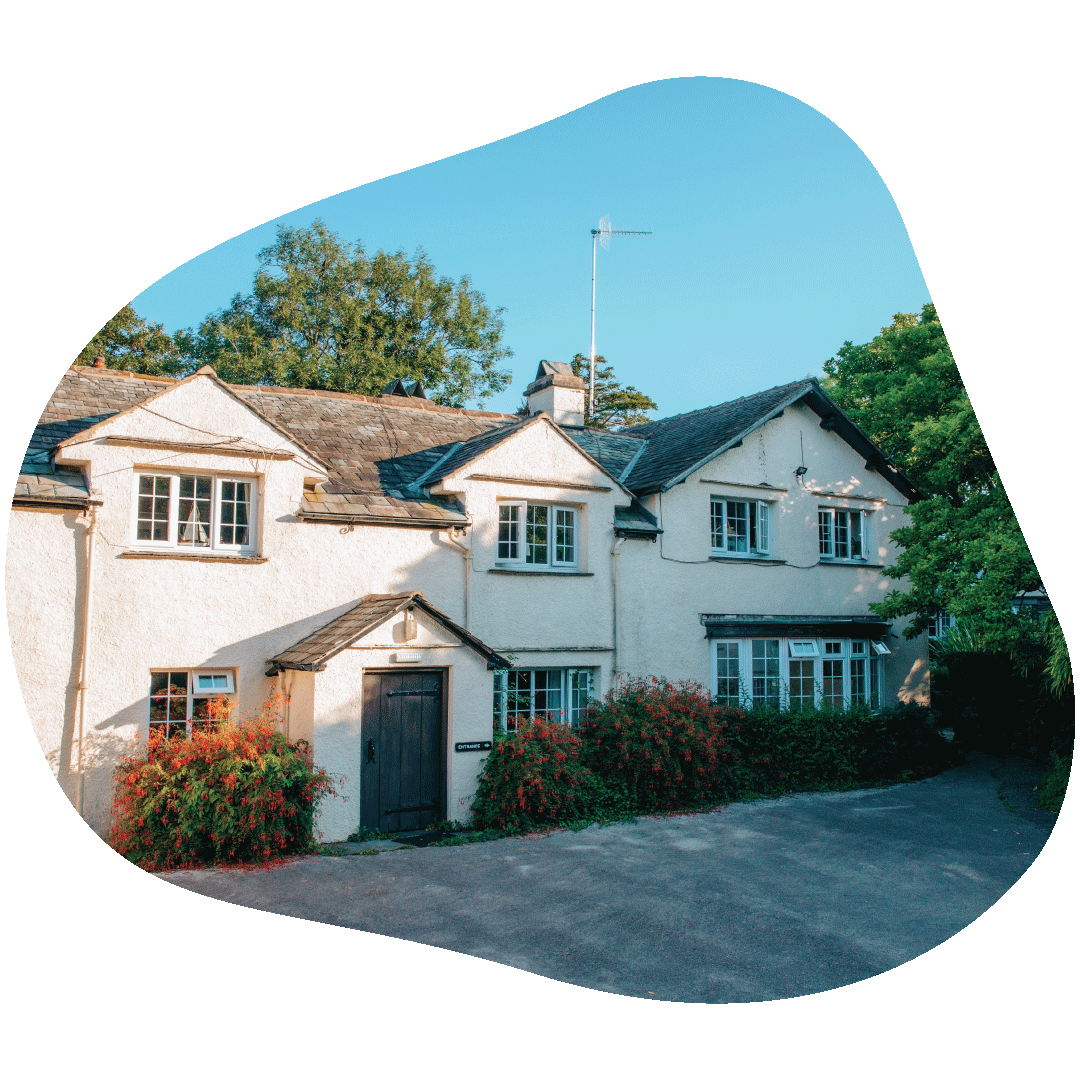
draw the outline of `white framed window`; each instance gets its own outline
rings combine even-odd
[[[927,630],[928,636],[931,640],[936,640],[944,636],[948,630],[955,626],[957,622],[956,616],[944,611],[940,611],[934,617]]]
[[[501,730],[516,731],[520,724],[537,716],[567,724],[574,724],[582,717],[593,697],[593,668],[554,668],[496,670],[494,681],[494,724]]]
[[[879,708],[883,657],[890,654],[884,642],[861,639],[746,639],[720,638],[713,641],[713,684],[717,698],[721,703],[745,709],[761,706],[783,707],[794,711],[825,705],[841,709],[857,704]]]
[[[866,515],[863,511],[838,509],[819,507],[818,518],[819,555],[821,559],[866,561]]]
[[[526,569],[574,569],[580,564],[580,516],[577,508],[563,505],[525,502],[501,502],[499,506],[498,533],[496,557],[497,564]]]
[[[711,496],[711,542],[713,555],[767,555],[770,551],[770,509],[768,503],[760,500],[727,499],[719,496]]]
[[[214,726],[230,714],[235,703],[235,672],[223,669],[153,670],[150,677],[149,718],[150,731],[158,730],[168,737],[189,735],[200,725]]]
[[[256,484],[253,478],[222,477],[213,474],[191,473],[140,472],[135,475],[135,490],[132,531],[134,544],[139,547],[188,550],[253,551],[255,547],[254,513]]]

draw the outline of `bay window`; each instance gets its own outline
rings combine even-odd
[[[713,640],[714,686],[719,703],[746,709],[757,707],[780,707],[796,711],[824,706],[840,709],[855,705],[881,706],[881,656],[889,653],[883,642],[854,639],[749,639],[721,638]]]
[[[571,569],[577,567],[579,560],[579,516],[577,508],[550,504],[519,502],[499,503],[498,533],[496,563],[528,569]]]
[[[254,480],[194,473],[136,473],[133,535],[136,546],[187,550],[252,551],[255,547],[254,524]]]

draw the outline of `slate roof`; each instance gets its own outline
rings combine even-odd
[[[329,467],[327,480],[303,495],[298,511],[303,519],[427,526],[468,523],[463,507],[451,496],[429,496],[425,490],[537,419],[439,406],[416,394],[397,394],[378,398],[318,390],[229,386],[239,399]],[[801,400],[817,412],[896,487],[914,501],[922,494],[826,396],[814,378],[778,386],[737,400],[615,432],[564,428],[566,434],[609,474],[637,496],[665,489],[791,404]],[[46,407],[29,446],[15,497],[21,504],[87,496],[74,473],[55,483],[38,478],[49,470],[57,444],[175,384],[178,380],[73,366],[64,375]]]
[[[786,384],[726,403],[625,429],[623,436],[647,441],[648,445],[635,463],[625,482],[630,489],[639,494],[659,489],[689,470],[714,452],[775,412],[811,391],[817,385],[813,379]]]
[[[68,506],[84,508],[89,504],[90,494],[87,489],[84,476],[80,470],[60,467],[52,471],[22,471],[18,476],[12,505],[35,505]],[[29,468],[24,463],[24,470]]]
[[[305,518],[413,524],[467,523],[467,518],[457,501],[449,498],[430,498],[408,486],[443,458],[450,449],[479,435],[520,424],[519,417],[439,406],[419,396],[370,397],[315,390],[229,386],[236,396],[329,466],[329,480],[318,490],[305,492],[299,512]],[[23,473],[47,471],[57,444],[177,383],[174,379],[132,375],[127,372],[74,367],[65,372],[44,411],[30,443]],[[23,503],[35,498],[31,482],[22,476],[16,495]]]
[[[266,675],[271,676],[284,669],[323,671],[330,660],[362,637],[406,609],[419,608],[486,659],[491,667],[511,667],[509,660],[495,652],[429,602],[420,590],[397,594],[371,594],[351,609],[330,621],[288,649],[270,659]]]

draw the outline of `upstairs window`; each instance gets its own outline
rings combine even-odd
[[[138,473],[136,477],[134,539],[135,545],[190,550],[254,551],[254,483],[250,480],[191,473]]]
[[[864,515],[862,511],[839,510],[830,508],[818,508],[819,555],[823,559],[865,560],[865,528]]]
[[[536,503],[500,503],[499,508],[499,522],[497,552],[497,562],[526,569],[573,568],[579,564],[579,512],[573,507]]]
[[[769,504],[758,500],[734,500],[713,496],[711,503],[711,532],[713,553],[719,555],[737,555],[768,554],[770,549]]]

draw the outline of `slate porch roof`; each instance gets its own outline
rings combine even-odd
[[[311,671],[324,671],[328,661],[364,636],[402,611],[418,608],[486,659],[490,667],[507,668],[512,666],[510,662],[452,620],[427,600],[421,591],[412,591],[398,594],[371,594],[351,609],[330,621],[288,649],[269,659],[266,675],[271,676],[284,669]],[[404,648],[409,648],[409,643],[403,643]]]

